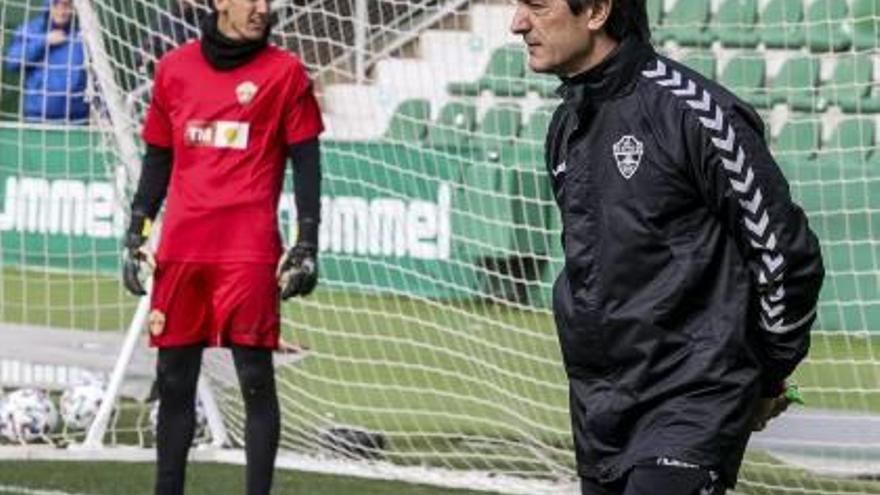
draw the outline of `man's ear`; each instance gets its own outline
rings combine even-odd
[[[597,0],[583,13],[588,16],[587,27],[592,31],[598,31],[604,28],[606,22],[610,15],[613,5],[614,0]]]

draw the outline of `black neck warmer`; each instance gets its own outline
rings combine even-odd
[[[262,39],[251,41],[239,41],[230,39],[221,33],[218,28],[218,14],[214,12],[202,19],[201,26],[202,37],[201,42],[201,52],[211,66],[220,71],[228,71],[243,65],[251,60],[267,46],[271,29],[267,27]]]

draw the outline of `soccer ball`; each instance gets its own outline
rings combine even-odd
[[[28,443],[44,438],[57,428],[58,422],[58,414],[54,404],[44,391],[33,388],[25,388],[10,393],[0,405],[0,436],[9,442]]]
[[[102,400],[104,391],[100,383],[88,383],[73,386],[67,389],[62,395],[60,401],[60,408],[61,416],[68,429],[75,430],[83,430],[89,427],[96,416]]]
[[[206,430],[207,420],[204,408],[200,400],[196,399],[195,415],[196,423],[195,428],[194,441],[202,437]],[[151,407],[149,417],[149,423],[151,431],[155,438],[157,433],[158,413],[160,401],[156,400]]]

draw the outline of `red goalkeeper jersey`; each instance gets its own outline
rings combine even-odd
[[[174,158],[157,258],[161,261],[233,262],[276,262],[281,252],[281,239],[277,222],[277,211],[289,145],[316,137],[323,129],[320,111],[303,64],[292,54],[270,45],[245,65],[228,71],[216,71],[202,56],[199,41],[194,41],[168,53],[158,65],[151,102],[143,129],[143,139],[154,146],[172,148]]]

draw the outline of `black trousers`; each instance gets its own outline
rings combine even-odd
[[[722,495],[726,492],[723,484],[718,479],[714,472],[700,467],[682,467],[652,464],[637,465],[624,477],[611,483],[603,484],[589,478],[581,478],[581,495]]]

